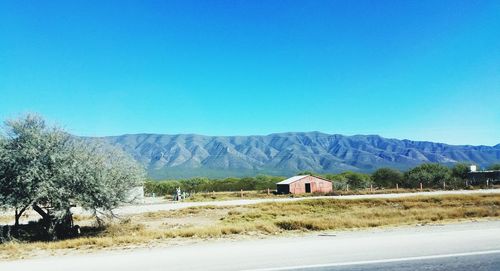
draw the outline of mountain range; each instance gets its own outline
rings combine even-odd
[[[107,142],[120,147],[145,166],[152,179],[185,178],[199,176],[213,177],[248,176],[259,174],[266,174],[288,176],[303,171],[311,171],[319,173],[333,173],[345,171],[370,172],[382,167],[388,167],[403,170],[428,162],[450,165],[459,162],[468,162],[486,166],[500,161],[500,144],[493,146],[452,145],[422,141],[401,140],[385,138],[377,135],[361,135],[347,136],[336,134],[327,134],[319,132],[292,132],[271,134],[262,136],[208,136],[192,134],[165,135],[159,134],[134,134],[98,138]]]

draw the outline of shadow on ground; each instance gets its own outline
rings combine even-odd
[[[69,232],[63,235],[59,234],[56,238],[50,234],[45,224],[42,220],[34,222],[30,222],[26,224],[19,225],[17,228],[13,225],[0,225],[0,244],[3,243],[12,241],[29,242],[49,241],[58,240],[62,240],[74,238],[99,236],[102,232],[106,230],[106,226],[86,226],[80,227],[76,226],[74,232]]]

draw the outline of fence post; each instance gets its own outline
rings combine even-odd
[[[373,186],[374,185],[370,184],[370,192],[373,192]]]
[[[349,184],[347,184],[346,187],[346,191],[349,191]]]
[[[270,195],[270,190],[271,189],[267,188],[267,194]]]
[[[396,189],[398,192],[399,188],[398,183],[396,183]]]
[[[243,197],[243,189],[241,189],[240,192],[240,197]]]
[[[447,182],[443,181],[443,190],[446,190],[446,183]]]
[[[488,189],[489,185],[489,179],[487,179],[486,182],[486,186]]]
[[[420,184],[420,191],[424,190],[423,189],[423,186],[421,182]]]

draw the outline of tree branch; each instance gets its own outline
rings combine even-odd
[[[42,218],[48,221],[52,220],[51,219],[49,215],[41,208],[36,204],[33,204],[32,206],[35,211],[42,216]]]

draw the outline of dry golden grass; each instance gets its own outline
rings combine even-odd
[[[0,223],[8,223],[12,221],[13,219],[14,221],[13,215],[10,216],[6,215],[1,215],[0,218]]]
[[[276,195],[272,193],[272,190],[269,195],[266,191],[250,191],[222,192],[217,192],[199,193],[193,194],[184,201],[197,202],[218,201],[229,200],[248,199],[279,198],[298,198],[330,195],[328,196],[339,195],[363,195],[374,194],[397,193],[412,193],[426,191],[435,191],[431,189],[407,189],[401,188],[397,190],[395,189],[361,189],[345,191],[346,190],[336,190],[330,193],[314,193],[300,194]]]
[[[195,238],[199,239],[241,235],[271,235],[292,232],[339,230],[385,226],[418,224],[485,218],[498,218],[500,214],[500,194],[469,195],[425,196],[389,199],[364,199],[350,200],[328,199],[315,199],[292,202],[255,204],[257,205],[219,207],[211,206],[184,208],[180,210],[145,213],[129,217],[119,222],[111,223],[103,230],[91,236],[52,242],[44,242],[26,243],[12,242],[0,245],[0,257],[21,257],[35,251],[67,249],[89,249],[128,246],[177,239]],[[168,221],[188,218],[195,221],[208,218],[212,218],[208,223],[201,225],[184,224],[186,225],[169,226]],[[159,227],[153,222],[160,222],[165,227]]]
[[[186,201],[195,202],[217,201],[226,200],[249,199],[275,198],[281,198],[290,197],[287,195],[276,195],[272,194],[272,190],[269,195],[266,191],[257,191],[254,190],[250,191],[246,191],[240,192],[242,191],[232,192],[219,192],[197,193],[192,195],[186,199]]]

